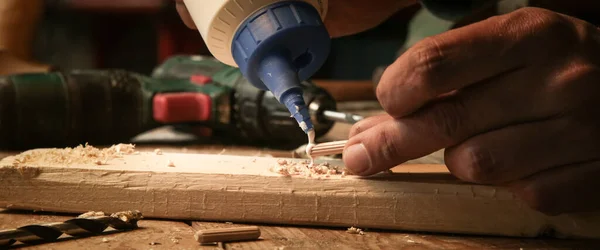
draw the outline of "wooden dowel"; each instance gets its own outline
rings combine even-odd
[[[335,154],[339,154],[342,153],[345,146],[347,142],[347,140],[342,140],[344,141],[339,141],[329,142],[318,144],[315,145],[310,152],[310,155],[314,157],[319,156]]]
[[[226,242],[238,241],[253,240],[258,239],[261,234],[260,229],[256,226],[249,226],[245,227],[220,228],[200,230],[194,235],[195,239],[200,243]]]

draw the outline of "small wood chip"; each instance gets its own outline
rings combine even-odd
[[[106,243],[110,241],[106,238],[103,238],[102,241],[104,243]]]
[[[353,227],[349,227],[351,228],[348,228],[346,232],[352,234],[357,234],[364,235],[364,233],[362,229]]]
[[[78,216],[78,218],[85,218],[96,217],[105,216],[107,215],[103,212],[94,211],[91,211],[84,213]]]
[[[154,153],[157,155],[162,155],[162,153],[161,149],[158,148],[154,150]]]
[[[170,160],[169,159],[167,166],[170,167],[175,167],[175,164]]]

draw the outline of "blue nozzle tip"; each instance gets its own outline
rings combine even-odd
[[[298,75],[289,58],[285,53],[271,53],[262,60],[258,68],[258,75],[262,81],[274,95],[280,103],[284,104],[305,133],[314,128],[311,121],[307,106],[303,98],[303,92],[300,86],[300,80],[298,79]]]
[[[297,89],[293,89],[283,94],[281,101],[285,105],[297,122],[301,128],[305,133],[313,129],[313,125],[309,114],[307,106],[302,96],[302,92]]]

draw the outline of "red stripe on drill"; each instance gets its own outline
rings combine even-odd
[[[200,122],[202,121],[206,121],[210,118],[212,102],[208,95],[201,93],[163,93],[161,94],[156,94],[153,99],[153,117],[155,121],[162,123]]]
[[[193,75],[190,77],[190,81],[193,83],[200,85],[204,85],[208,83],[212,82],[212,78],[208,76],[199,74],[195,75]]]

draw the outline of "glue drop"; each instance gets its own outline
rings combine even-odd
[[[311,155],[312,149],[315,145],[315,134],[314,129],[312,129],[307,132],[308,138],[308,143],[306,149],[306,154],[310,157],[311,161],[309,167],[310,168],[312,168],[314,164],[314,157]]]

